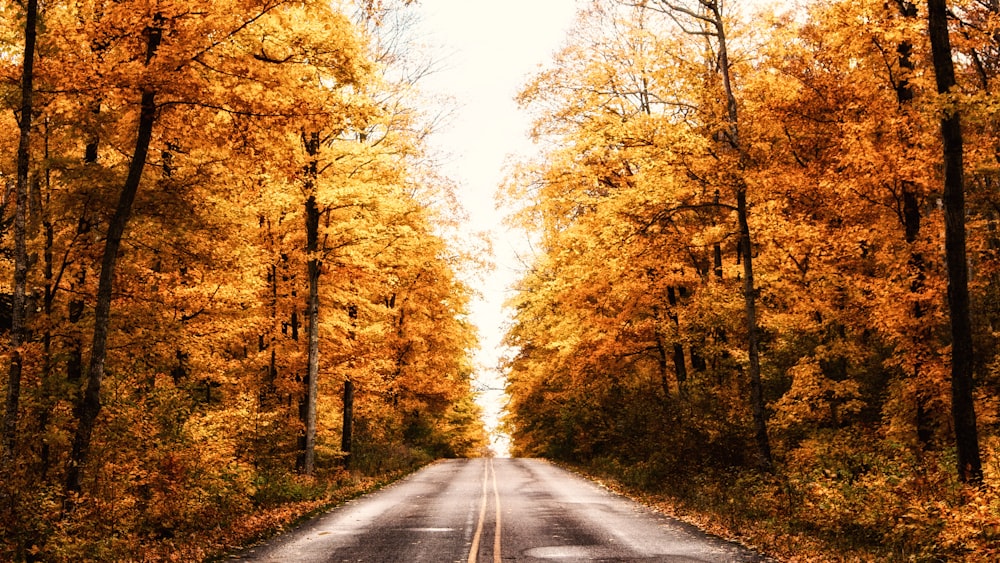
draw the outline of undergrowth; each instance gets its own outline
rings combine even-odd
[[[954,477],[954,460],[946,454],[916,458],[906,451],[886,444],[869,448],[844,435],[835,440],[802,444],[784,457],[774,474],[743,468],[673,468],[655,458],[626,464],[606,456],[570,466],[613,489],[641,501],[666,514],[688,522],[707,531],[737,541],[786,562],[949,562],[982,563],[1000,561],[1000,470],[994,448],[988,449],[986,479],[981,487],[965,486]]]

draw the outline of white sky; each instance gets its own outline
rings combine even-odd
[[[532,146],[526,135],[531,122],[517,107],[513,100],[520,87],[541,65],[549,62],[562,43],[576,12],[576,0],[419,0],[417,9],[426,41],[448,54],[439,71],[425,78],[421,84],[423,90],[451,95],[458,105],[454,117],[432,142],[450,156],[443,171],[459,184],[462,201],[470,216],[469,231],[489,231],[495,253],[496,269],[478,289],[483,299],[473,304],[472,321],[479,327],[482,349],[477,359],[479,385],[491,388],[480,396],[490,425],[495,422],[504,401],[502,379],[495,369],[499,361],[501,341],[508,317],[501,308],[509,287],[516,279],[520,267],[514,249],[522,238],[516,233],[508,233],[501,225],[504,212],[494,208],[494,195],[503,178],[503,165],[508,155],[530,151]],[[501,452],[505,450],[505,442],[494,443]]]
[[[479,328],[482,348],[477,358],[477,385],[490,388],[479,396],[489,425],[495,424],[505,401],[502,376],[496,368],[502,353],[501,342],[509,317],[502,305],[523,267],[516,253],[526,253],[525,235],[508,231],[501,224],[505,211],[495,209],[495,195],[504,175],[503,167],[508,156],[527,153],[533,149],[526,135],[531,121],[512,101],[520,88],[541,66],[549,64],[555,52],[562,46],[578,9],[589,0],[417,0],[418,32],[434,51],[445,55],[436,72],[422,79],[421,88],[431,94],[446,94],[454,99],[458,107],[452,120],[432,139],[432,145],[450,156],[441,170],[460,186],[459,194],[470,217],[467,232],[488,232],[494,248],[496,268],[477,289],[483,297],[472,305],[471,319]],[[790,7],[807,4],[810,0],[745,0],[736,5],[755,10],[767,4]],[[495,435],[494,447],[503,455],[508,443]]]

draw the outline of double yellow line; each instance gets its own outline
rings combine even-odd
[[[497,486],[496,475],[492,458],[487,458],[484,463],[484,473],[482,497],[478,523],[473,539],[468,558],[468,563],[477,563],[478,554],[483,532],[488,501],[488,492],[491,473],[492,475],[492,485],[494,496],[496,513],[495,518],[495,527],[493,553],[493,563],[502,563],[501,554],[501,515],[500,498]]]

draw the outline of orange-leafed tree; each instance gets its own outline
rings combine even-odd
[[[860,524],[880,539],[871,541],[847,535],[873,553],[926,551],[961,559],[966,546],[989,542],[975,532],[934,531],[935,522],[991,517],[967,502],[991,502],[991,489],[962,488],[959,481],[977,482],[970,452],[958,453],[952,400],[966,398],[957,412],[984,414],[979,430],[989,437],[996,419],[995,292],[995,105],[990,102],[995,73],[996,21],[992,3],[948,3],[955,82],[939,94],[924,4],[905,2],[814,2],[805,11],[756,16],[753,28],[742,27],[739,9],[721,13],[733,51],[729,64],[738,117],[740,155],[730,154],[728,97],[722,84],[718,29],[712,27],[714,2],[633,2],[634,12],[595,2],[550,68],[528,83],[521,100],[534,112],[542,156],[511,170],[506,202],[521,206],[513,220],[532,230],[535,256],[512,299],[516,319],[508,334],[509,426],[518,452],[574,459],[653,488],[665,488],[679,496],[731,498],[735,489],[772,491],[757,508],[779,516],[786,510],[825,529],[847,531]],[[977,354],[961,346],[949,327],[949,267],[942,233],[949,229],[941,186],[950,173],[941,164],[940,118],[962,113],[966,165],[966,249],[958,260],[968,265],[970,316],[966,334]],[[776,474],[766,477],[753,470],[753,429],[733,422],[751,419],[745,333],[745,258],[735,177],[745,183],[760,331],[762,398]],[[934,501],[943,511],[919,520],[918,531],[885,522]],[[977,384],[953,393],[951,371],[964,361]],[[733,483],[732,470],[754,483],[746,487]],[[952,471],[957,453],[964,473]]]
[[[951,336],[951,406],[954,424],[958,457],[958,472],[962,481],[981,484],[983,477],[973,393],[973,351],[967,256],[966,231],[964,141],[961,122],[961,111],[956,108],[946,108],[940,122],[943,148],[944,186],[942,199],[944,204],[948,299]],[[928,26],[937,92],[947,96],[957,84],[948,25],[948,8],[946,0],[928,0]]]
[[[307,370],[306,324],[309,260],[316,259],[323,276],[318,292],[331,311],[314,323],[322,348],[317,369],[332,385],[357,376],[360,406],[373,405],[372,432],[392,437],[375,472],[398,468],[455,447],[467,454],[481,433],[468,382],[467,349],[473,342],[463,317],[465,287],[452,275],[457,263],[436,231],[451,217],[432,214],[414,193],[417,180],[434,176],[415,167],[421,158],[420,128],[404,131],[396,87],[371,79],[367,39],[346,14],[323,2],[92,2],[40,6],[30,167],[27,173],[26,292],[35,302],[26,318],[23,371],[12,464],[4,466],[4,519],[2,558],[26,558],[29,550],[54,560],[134,558],[140,545],[191,537],[206,522],[234,523],[242,515],[287,499],[303,425],[297,413]],[[406,441],[402,409],[376,395],[384,375],[407,341],[415,341],[397,392],[419,396],[407,405],[432,427],[432,437]],[[407,313],[406,342],[389,337],[393,315],[381,306],[388,279],[404,268],[409,279],[434,280],[407,299],[434,320],[410,323],[424,315]],[[320,462],[315,492],[342,476],[336,445],[339,394],[326,392],[320,376],[320,396],[330,408],[318,414]],[[2,24],[4,93],[20,83],[24,20]],[[305,191],[316,160],[317,252],[307,253]],[[6,135],[0,143],[2,177],[15,177],[17,139]],[[15,254],[9,226],[15,207],[4,191],[2,261]],[[310,156],[302,132],[323,131],[327,142]],[[3,118],[13,132],[19,96],[11,95]],[[411,262],[394,249],[405,240],[405,248],[427,250]],[[60,506],[66,507],[57,530],[50,525]],[[89,369],[87,359],[103,362],[103,370]],[[144,557],[167,557],[151,546]]]
[[[21,73],[20,105],[17,112],[19,136],[17,149],[15,195],[13,221],[14,253],[14,272],[11,298],[10,357],[2,435],[2,462],[6,464],[11,460],[16,442],[17,427],[19,418],[20,388],[24,362],[22,346],[26,343],[28,332],[25,316],[27,311],[26,295],[28,268],[27,240],[28,185],[31,154],[31,138],[33,114],[35,46],[37,39],[38,1],[32,0],[25,5],[24,42]]]

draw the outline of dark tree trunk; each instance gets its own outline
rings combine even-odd
[[[679,392],[683,395],[685,391],[685,385],[687,377],[687,370],[683,348],[680,343],[676,342],[673,345],[673,361]],[[668,315],[674,326],[676,333],[680,335],[679,316],[676,310],[678,304],[677,293],[674,287],[668,287],[668,302],[671,308]]]
[[[744,279],[744,297],[748,346],[748,352],[751,402],[755,441],[760,468],[770,471],[774,466],[767,431],[759,358],[759,334],[756,315],[756,291],[754,286],[753,255],[750,232],[747,215],[746,189],[738,189],[737,196],[738,218],[741,236],[740,244],[743,261]]]
[[[37,33],[38,0],[29,0],[26,8],[25,39],[21,88],[21,102],[19,120],[19,142],[17,152],[17,170],[15,204],[14,235],[15,239],[11,339],[11,356],[3,426],[3,446],[5,459],[12,458],[15,447],[19,414],[20,385],[23,366],[22,348],[27,340],[26,311],[26,291],[28,267],[27,242],[28,177],[30,161],[30,136],[32,124],[33,100],[33,66]]]
[[[41,377],[43,394],[38,419],[39,433],[46,434],[54,401],[52,342],[53,336],[51,328],[47,325],[42,336],[43,352],[43,364]],[[44,236],[45,244],[43,253],[45,286],[44,290],[43,311],[48,325],[51,325],[51,318],[55,293],[52,249],[54,242],[54,227],[47,217],[44,223]],[[46,479],[50,466],[50,446],[48,440],[42,440],[40,445],[39,458],[39,472],[42,479]]]
[[[83,344],[82,337],[75,328],[70,339],[66,368],[67,372],[67,380],[74,389],[78,389],[78,384],[83,374]],[[68,302],[68,319],[73,325],[77,325],[82,318],[86,305],[84,299],[75,296]],[[96,163],[98,156],[99,137],[95,134],[86,146],[83,161],[86,165]],[[87,217],[88,210],[85,206],[77,226],[77,235],[83,235],[89,233],[92,227]],[[84,263],[76,276],[76,283],[78,287],[78,294],[82,295],[87,275],[87,268]],[[79,417],[79,398],[73,397],[77,402],[77,414]],[[99,103],[94,111],[99,111]]]
[[[919,238],[922,220],[920,199],[915,183],[907,178],[901,182],[902,200],[902,218],[904,229],[904,239],[910,249],[909,266],[913,276],[909,291],[915,298],[911,313],[920,328],[911,337],[912,352],[914,361],[911,377],[916,381],[920,379],[924,358],[925,344],[931,340],[929,323],[919,322],[924,316],[925,311],[917,297],[923,290],[926,277],[924,257],[915,246]],[[900,77],[895,89],[900,110],[904,115],[909,112],[914,93],[909,77],[915,68],[912,58],[912,43],[904,40],[897,45],[897,58],[900,70]],[[916,392],[914,398],[916,402],[915,424],[919,443],[926,447],[931,439],[930,422],[924,399]],[[898,13],[907,20],[914,20],[918,14],[916,5],[908,0],[897,0]],[[912,144],[905,142],[905,150],[912,151]]]
[[[96,420],[101,408],[101,389],[106,357],[114,272],[122,239],[129,220],[144,168],[156,117],[155,92],[151,87],[145,86],[142,92],[136,142],[128,174],[121,191],[114,215],[110,220],[102,258],[94,315],[94,329],[86,385],[79,406],[79,420],[74,436],[66,474],[66,493],[80,492],[82,469],[90,452],[90,443]],[[147,31],[146,65],[150,62],[155,54],[162,37],[162,30],[159,26],[159,15],[154,23]]]
[[[749,158],[742,145],[737,101],[731,73],[726,32],[720,1],[699,0],[697,10],[687,9],[668,0],[658,0],[658,10],[669,14],[674,21],[679,23],[678,18],[692,18],[696,24],[690,28],[681,27],[686,31],[706,36],[716,41],[717,55],[716,62],[726,106],[725,125],[716,139],[726,144],[728,152],[736,156],[738,169],[731,176],[731,187],[737,199],[737,211],[740,233],[740,250],[739,255],[744,267],[744,294],[751,397],[750,398],[758,462],[760,468],[769,471],[774,467],[767,432],[765,407],[763,399],[759,354],[759,330],[756,317],[757,304],[752,265],[752,234],[749,228],[746,186],[742,173],[749,164]],[[713,248],[713,260],[716,277],[721,275],[721,246],[717,252]],[[646,1],[637,4],[645,6]]]
[[[315,195],[318,166],[317,158],[320,148],[320,135],[315,132],[308,135],[302,133],[302,139],[305,150],[311,158],[304,171],[306,192],[308,196],[305,205],[305,213],[308,292],[306,307],[307,324],[307,371],[304,383],[304,391],[299,410],[300,420],[303,430],[299,442],[300,447],[298,465],[300,472],[306,475],[312,475],[315,467],[315,454],[317,407],[319,348],[319,280],[321,268],[319,257],[319,232],[320,214]]]
[[[269,276],[271,285],[271,295],[270,308],[272,325],[267,334],[260,336],[260,351],[270,348],[269,360],[267,368],[266,383],[262,392],[262,399],[265,404],[270,404],[276,392],[277,370],[276,341],[275,328],[277,324],[278,280],[277,266],[271,264]]]
[[[310,196],[306,203],[307,243],[307,251],[310,257],[307,264],[309,285],[307,305],[308,332],[307,345],[307,368],[304,404],[301,413],[304,429],[301,470],[303,474],[312,475],[315,465],[315,454],[317,407],[319,348],[319,279],[321,264],[316,255],[318,251],[318,229],[320,214],[314,196]]]
[[[671,395],[671,389],[668,377],[668,370],[667,353],[661,336],[658,330],[655,336],[657,355],[657,362],[660,378],[661,387],[665,398],[669,399]]]
[[[341,445],[341,449],[345,456],[344,461],[345,467],[350,466],[352,445],[353,421],[354,383],[350,380],[346,380],[344,385],[343,400],[343,424]]]
[[[944,178],[945,249],[948,277],[948,301],[950,309],[952,344],[952,412],[956,438],[959,477],[964,482],[978,484],[982,482],[983,476],[978,440],[976,417],[973,398],[973,354],[968,284],[965,223],[963,141],[960,114],[958,108],[949,108],[940,121],[943,144]],[[939,94],[946,94],[956,85],[947,18],[946,0],[928,0],[928,24],[937,88]]]
[[[54,243],[54,226],[49,215],[49,195],[51,191],[51,172],[46,164],[45,177],[45,201],[44,206],[40,204],[40,212],[44,215],[43,224],[44,241],[43,258],[44,293],[43,300],[43,313],[47,322],[42,336],[43,352],[43,363],[41,379],[42,383],[42,395],[38,417],[38,429],[43,435],[47,434],[47,430],[56,399],[54,372],[52,318],[56,290],[59,281],[55,276],[53,247]],[[39,474],[44,481],[51,467],[50,445],[48,440],[41,440],[39,455]],[[46,125],[44,140],[44,156],[46,163],[50,159],[48,127]]]
[[[749,225],[746,186],[742,178],[737,178],[735,188],[737,203],[737,211],[740,234],[740,242],[744,273],[744,293],[750,384],[750,398],[756,447],[759,467],[768,471],[773,470],[773,460],[767,432],[767,425],[761,378],[759,351],[759,329],[757,321],[757,299],[753,268],[753,241]],[[731,78],[727,41],[719,4],[713,2],[710,7],[718,41],[719,62],[723,85],[726,96],[729,125],[728,135],[730,144],[739,153],[740,169],[744,169],[747,159],[741,143],[739,128],[738,110]]]
[[[713,245],[713,272],[717,280],[723,280],[723,264],[721,243],[717,241]],[[720,203],[720,195],[717,189],[714,196],[714,202],[717,211]],[[716,221],[715,217],[716,213],[713,213],[713,227],[716,226]]]
[[[98,159],[99,142],[99,138],[97,134],[94,134],[85,146],[84,157],[84,163],[96,163]],[[101,105],[99,101],[93,105],[92,113],[96,116],[100,115]]]

